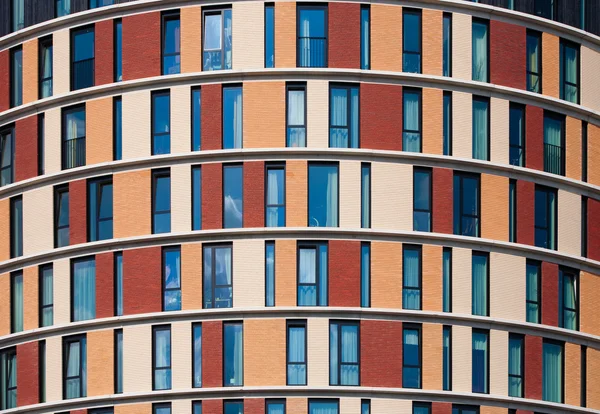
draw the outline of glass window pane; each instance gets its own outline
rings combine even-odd
[[[371,173],[371,168],[370,164],[362,164],[361,169],[361,228],[371,228]]]
[[[265,68],[275,68],[275,60],[274,62],[275,55],[274,40],[275,36],[274,17],[274,6],[265,6]]]
[[[404,12],[403,17],[403,72],[421,73],[421,12]]]
[[[306,325],[293,325],[288,327],[287,370],[287,385],[306,385]]]
[[[306,147],[306,130],[305,107],[306,103],[305,96],[305,86],[300,87],[288,88],[287,93],[287,128],[286,147]]]
[[[242,227],[243,221],[243,166],[223,166],[223,228],[238,228]]]
[[[197,151],[201,150],[201,90],[198,88],[194,88],[191,93],[192,105],[192,150]]]
[[[370,254],[370,244],[364,242],[361,246],[361,307],[370,307],[370,277],[371,279],[370,270],[371,265]]]
[[[337,401],[317,400],[309,400],[309,414],[339,414],[339,404]]]
[[[472,315],[488,316],[488,267],[488,256],[485,254],[472,254]]]
[[[405,90],[403,94],[403,137],[402,150],[409,152],[421,152],[421,90]]]
[[[115,253],[114,259],[115,263],[115,285],[116,307],[116,316],[120,316],[123,315],[123,256],[122,252],[117,252],[119,253]]]
[[[473,144],[472,155],[474,159],[485,160],[490,160],[489,141],[489,100],[485,99],[473,99]]]
[[[298,36],[297,59],[298,67],[327,67],[327,44],[326,11],[326,7],[298,7]]]
[[[202,387],[202,328],[201,324],[194,324],[193,327],[193,387]]]
[[[444,248],[443,253],[443,266],[442,270],[443,284],[443,312],[451,312],[451,268],[452,250],[449,248]]]
[[[444,14],[443,19],[443,76],[451,76],[451,42],[452,36],[451,19],[451,15],[447,14]]]
[[[202,202],[201,179],[201,167],[193,167],[192,170],[192,230],[200,230],[202,227]]]
[[[226,323],[224,326],[224,370],[223,374],[224,386],[243,386],[243,327],[241,323]]]
[[[309,164],[308,178],[309,182],[308,208],[309,214],[309,227],[338,227],[338,166],[325,164]]]
[[[242,148],[242,135],[243,131],[242,126],[243,121],[242,108],[243,103],[242,96],[242,87],[223,87],[223,149],[237,149]]]
[[[472,392],[481,393],[488,393],[488,368],[489,364],[488,347],[488,333],[474,331],[472,338],[473,342],[472,359]]]
[[[524,120],[524,111],[522,107],[511,104],[510,109],[509,131],[510,147],[510,152],[509,156],[511,165],[524,166],[524,154],[525,144],[524,127],[525,129]]]
[[[402,380],[404,388],[421,388],[421,355],[420,334],[418,330],[414,329],[403,329],[403,373]]]
[[[169,327],[162,327],[154,329],[154,389],[155,390],[164,390],[171,389],[171,332]]]
[[[403,284],[403,296],[402,301],[403,309],[421,310],[421,279],[421,250],[419,247],[405,246],[403,250],[403,278],[402,276]]]
[[[11,333],[21,332],[23,329],[23,317],[24,313],[23,304],[23,275],[22,271],[11,274],[11,307],[10,311],[11,317]]]
[[[163,30],[163,64],[163,75],[180,73],[180,21],[179,16],[170,16],[165,18],[163,22],[164,25]]]
[[[180,271],[181,267],[180,262],[181,260],[179,248],[165,248],[163,251],[164,292],[163,307],[164,311],[181,310],[181,276]]]
[[[543,374],[542,385],[542,397],[544,401],[547,401],[561,403],[563,402],[562,393],[563,395],[563,345],[551,342],[544,342],[543,347],[543,365],[542,370]]]
[[[266,207],[266,227],[281,227],[285,226],[285,169],[282,167],[267,167],[267,184]]]
[[[361,8],[361,26],[360,30],[361,34],[361,69],[370,69],[370,7],[367,5],[363,5]]]
[[[11,107],[18,106],[22,104],[23,91],[23,56],[22,47],[10,50],[11,60],[11,66],[10,70],[11,78],[10,84],[11,90]]]
[[[123,333],[121,329],[116,332],[116,366],[115,385],[115,389],[116,393],[123,393]]]
[[[170,152],[170,96],[169,92],[162,92],[152,94],[152,108],[153,120],[152,122],[153,134],[152,155],[169,154]]]
[[[171,232],[171,216],[170,212],[171,200],[171,195],[170,176],[166,175],[155,175],[153,207],[154,207],[153,214],[153,234]]]
[[[275,246],[273,242],[267,242],[265,245],[265,289],[265,305],[269,307],[275,306]]]
[[[53,268],[50,264],[41,268],[40,273],[41,304],[40,302],[41,310],[41,326],[51,326],[53,323]]]
[[[480,21],[473,21],[472,28],[472,79],[476,81],[489,82],[488,75],[489,70],[488,65],[489,60],[488,55],[488,24]]]
[[[96,316],[96,298],[95,279],[96,267],[94,258],[88,258],[86,259],[80,259],[72,261],[73,281],[72,291],[73,307],[73,322],[94,319]]]
[[[115,63],[114,61],[115,69],[115,82],[119,82],[122,81],[122,21],[118,19],[115,23],[115,34],[114,32],[115,40],[114,38],[115,46],[114,44],[115,52]]]
[[[244,410],[243,402],[237,402],[225,401],[224,404],[224,414],[243,414]]]
[[[509,338],[509,379],[509,396],[519,397],[523,397],[523,377],[524,373],[522,372],[523,362],[522,337],[511,335]]]

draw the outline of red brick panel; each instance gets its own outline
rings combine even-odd
[[[587,205],[587,242],[588,258],[595,260],[600,260],[600,201],[589,198]]]
[[[361,243],[357,241],[331,240],[329,243],[329,300],[330,306],[351,307],[360,307],[360,273]]]
[[[265,181],[264,172],[265,167],[264,162],[260,161],[254,162],[245,162],[243,166],[243,223],[244,227],[264,227],[265,219],[265,189],[264,185]]]
[[[432,405],[432,414],[452,414],[452,403],[440,402],[433,402]]]
[[[20,181],[35,177],[37,176],[38,168],[38,116],[34,115],[29,117],[20,119],[16,121],[15,128],[16,143],[15,152],[15,181]]]
[[[160,312],[162,309],[162,251],[160,247],[145,248],[125,250],[123,254],[123,300],[124,314],[126,315],[155,312]]]
[[[221,399],[206,399],[202,401],[202,410],[203,414],[223,414],[223,400]],[[217,385],[221,387],[221,384]]]
[[[87,409],[82,409],[78,410],[72,410],[71,409],[70,414],[87,414]]]
[[[402,151],[402,87],[397,85],[383,85],[367,83],[362,83],[360,93],[360,132],[361,130],[360,144],[361,148]]]
[[[10,103],[10,97],[9,72],[10,60],[9,49],[4,49],[6,50],[0,51],[0,111],[4,111],[9,109]]]
[[[517,205],[516,209],[517,219],[517,242],[534,246],[534,208],[535,184],[532,182],[521,180],[517,180]]]
[[[87,183],[85,179],[81,180],[73,181],[69,183],[69,207],[70,229],[70,244],[73,245],[87,242]]]
[[[206,230],[213,229],[222,229],[222,164],[218,163],[203,164],[202,169],[202,229]]]
[[[520,89],[526,89],[526,55],[524,52],[526,45],[526,28],[523,26],[507,23],[496,20],[490,20],[490,72],[491,82],[497,84]]]
[[[151,12],[122,17],[122,48],[123,80],[132,80],[146,77],[159,76],[161,73],[161,53],[160,49],[161,45],[161,17],[160,12]]]
[[[95,85],[99,85],[111,83],[113,82],[114,72],[114,67],[113,63],[114,53],[113,44],[114,26],[113,19],[106,20],[95,23]]]
[[[265,400],[260,398],[252,398],[248,399],[244,399],[244,414],[265,414]]]
[[[96,318],[114,317],[114,267],[113,252],[109,252],[96,255]]]
[[[525,341],[524,376],[525,374],[524,383],[525,387],[524,392],[524,397],[530,399],[542,400],[542,364],[543,342],[542,337],[527,335],[526,334]]]
[[[223,387],[223,381],[222,372],[223,350],[222,340],[223,332],[223,326],[221,321],[207,321],[202,323],[202,387]]]
[[[534,412],[533,411],[523,410],[516,410],[516,414],[534,414]]]
[[[544,149],[543,140],[543,128],[544,116],[543,109],[535,106],[527,105],[526,110],[526,167],[529,168],[543,171],[544,167],[543,158]]]
[[[395,321],[386,321],[362,320],[360,339],[361,343],[360,358],[361,358],[360,367],[361,385],[366,386],[396,388],[402,388],[402,323]]]
[[[346,3],[330,2],[328,6],[328,35],[329,39],[328,62],[328,67],[335,68],[360,68],[360,4],[356,3]]]
[[[541,279],[542,291],[541,289],[542,297],[542,302],[541,306],[542,314],[542,324],[554,326],[558,326],[558,300],[559,290],[558,265],[553,263],[546,262],[542,262],[542,274]]]
[[[201,95],[202,102],[201,121],[201,131],[202,135],[201,150],[215,150],[222,149],[222,84],[202,85]]]
[[[17,346],[17,406],[20,407],[39,403],[39,343],[36,341],[18,345]]]
[[[452,234],[453,232],[453,170],[444,168],[433,168],[432,186],[432,212],[433,216],[432,220],[434,232]]]

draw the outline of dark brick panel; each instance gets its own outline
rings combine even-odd
[[[201,150],[215,150],[222,149],[222,88],[221,84],[202,85],[202,93],[201,129],[202,135]]]
[[[36,341],[17,345],[17,405],[18,407],[39,403],[39,343]]]
[[[331,2],[328,6],[328,33],[329,37],[328,66],[336,68],[360,68],[360,4],[356,3],[345,3]]]
[[[367,83],[362,83],[360,93],[360,123],[361,139],[360,148],[402,151],[402,87],[397,85],[383,85]]]
[[[265,164],[261,161],[255,161],[253,162],[245,162],[243,166],[243,223],[244,227],[264,227],[265,221]]]
[[[208,230],[211,229],[222,229],[222,164],[217,163],[211,164],[203,164],[202,169],[202,229]]]
[[[155,312],[160,312],[162,309],[162,273],[161,269],[162,263],[162,251],[160,247],[152,247],[146,248],[125,250],[123,253],[123,273],[124,277],[123,282],[124,314],[126,315]]]
[[[600,201],[589,198],[587,204],[588,217],[587,220],[587,238],[588,258],[595,260],[600,260]]]
[[[402,387],[402,323],[397,321],[384,321],[362,320],[360,328],[360,340],[361,344],[360,357],[361,361],[360,366],[361,386],[400,388]]]
[[[542,292],[542,302],[541,306],[542,314],[542,324],[553,326],[558,326],[558,296],[559,292],[558,279],[558,265],[553,263],[546,262],[542,262],[542,274],[541,278]]]
[[[449,234],[453,234],[453,170],[444,168],[433,168],[432,187],[433,198],[432,203],[433,214],[432,223],[434,232]]]
[[[518,180],[517,185],[517,242],[520,243],[530,245],[534,245],[534,207],[535,185],[533,182]]]
[[[113,82],[114,68],[113,62],[114,56],[113,41],[114,29],[113,19],[106,20],[95,23],[95,86],[99,85],[111,83]]]
[[[222,321],[207,321],[202,323],[202,387],[222,387],[223,379],[222,375],[223,349],[222,343],[223,333],[223,326]]]
[[[361,243],[357,241],[331,240],[329,243],[329,300],[330,306],[349,307],[360,307],[360,255]]]
[[[542,337],[527,335],[525,337],[525,358],[524,363],[525,377],[524,388],[525,398],[541,400],[542,396],[542,363],[543,341]]]
[[[73,181],[69,183],[69,207],[70,229],[70,244],[73,245],[87,242],[87,223],[86,219],[87,215],[87,183],[85,179],[81,180]]]
[[[527,105],[526,110],[526,167],[529,168],[543,171],[544,167],[543,158],[543,153],[544,149],[543,142],[543,120],[544,116],[543,109],[535,106]]]
[[[160,12],[152,12],[126,16],[122,20],[123,81],[147,77],[158,76],[161,74],[161,54],[160,50],[161,44],[161,17]]]
[[[109,252],[96,255],[96,318],[110,317],[114,316],[114,265],[113,252]]]
[[[526,54],[524,53],[526,42],[526,28],[523,26],[502,22],[495,20],[490,20],[490,68],[491,82],[497,84],[520,89],[526,89]]]
[[[15,152],[15,181],[20,181],[35,177],[37,176],[38,168],[38,116],[34,115],[16,121],[15,128],[16,143]]]

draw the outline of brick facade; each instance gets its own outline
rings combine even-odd
[[[525,336],[524,365],[524,398],[535,399],[541,400],[542,396],[542,365],[543,343],[542,337],[527,335]]]
[[[329,243],[328,257],[329,261],[329,305],[337,307],[360,307],[361,245],[360,241],[353,241],[331,240]]]
[[[95,25],[95,86],[111,83],[113,82],[114,74],[114,38],[114,21],[111,19],[98,22]]]
[[[517,217],[517,242],[523,244],[534,245],[534,210],[535,184],[532,182],[521,180],[517,180],[517,207],[516,211]]]
[[[380,321],[362,320],[360,327],[360,340],[361,344],[360,355],[361,360],[360,368],[361,386],[372,387],[402,388],[402,323],[395,321]]]
[[[101,318],[114,316],[115,305],[114,301],[115,295],[114,289],[115,285],[114,272],[114,261],[113,252],[106,252],[108,253],[96,254],[96,318]]]
[[[17,345],[17,406],[20,407],[39,403],[39,342],[35,341]]]
[[[73,245],[87,242],[87,182],[84,178],[83,180],[71,181],[69,184],[69,203],[70,237],[70,244]]]
[[[153,312],[160,312],[162,309],[162,251],[160,247],[150,247],[146,248],[125,250],[123,254],[123,309],[124,315],[128,315]],[[145,288],[140,289],[141,285]]]
[[[542,301],[541,305],[542,315],[542,324],[553,326],[558,326],[558,306],[559,288],[558,265],[553,263],[546,262],[542,262],[541,289]]]
[[[161,75],[161,16],[160,12],[152,12],[125,16],[122,20],[122,47],[123,81],[155,76]]]
[[[536,107],[531,105],[527,105],[526,110],[526,160],[525,167],[542,171],[544,170],[544,161],[543,157],[544,151],[543,122],[544,124],[544,112],[542,108]]]
[[[222,190],[222,164],[217,163],[213,164],[204,164],[202,167],[202,229],[206,230],[213,229],[218,229],[222,228],[222,205],[223,201]]]
[[[402,87],[397,85],[382,85],[378,84],[362,83],[360,91],[360,147],[368,149],[393,150],[402,151]]]
[[[432,216],[432,221],[433,231],[438,233],[453,234],[453,170],[444,168],[433,168],[432,171]]]
[[[221,84],[210,84],[202,86],[201,95],[202,102],[201,123],[202,138],[201,147],[202,150],[217,150],[222,148],[222,88]]]
[[[328,6],[328,53],[328,67],[343,68],[352,68],[356,69],[360,68],[360,4],[356,3],[345,3],[331,2]]]
[[[19,181],[31,178],[36,177],[38,172],[38,115],[34,115],[17,120],[15,124],[15,135],[16,139],[15,154],[15,181]]]
[[[208,321],[202,323],[202,387],[219,387],[223,386],[223,369],[222,365],[223,359],[223,323],[220,321]]]
[[[261,161],[245,162],[243,165],[243,226],[248,228],[257,227],[264,227],[265,223],[265,163]]]
[[[600,260],[600,201],[589,198],[587,201],[587,246],[588,252],[587,257],[593,260]]]
[[[490,20],[490,79],[492,83],[519,89],[526,89],[526,53],[524,53],[526,46],[526,26],[518,25],[503,22],[496,20]]]

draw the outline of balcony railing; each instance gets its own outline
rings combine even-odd
[[[77,138],[65,140],[63,141],[62,152],[62,168],[65,169],[73,168],[85,165],[86,157],[86,141],[85,136]]]
[[[72,86],[72,90],[76,90],[89,87],[94,86],[94,65],[95,59],[91,58],[89,59],[73,62]]]
[[[563,175],[563,163],[564,159],[563,152],[563,147],[547,143],[544,143],[544,171],[555,174],[559,175]]]
[[[323,37],[298,37],[298,67],[327,67],[327,38]]]

